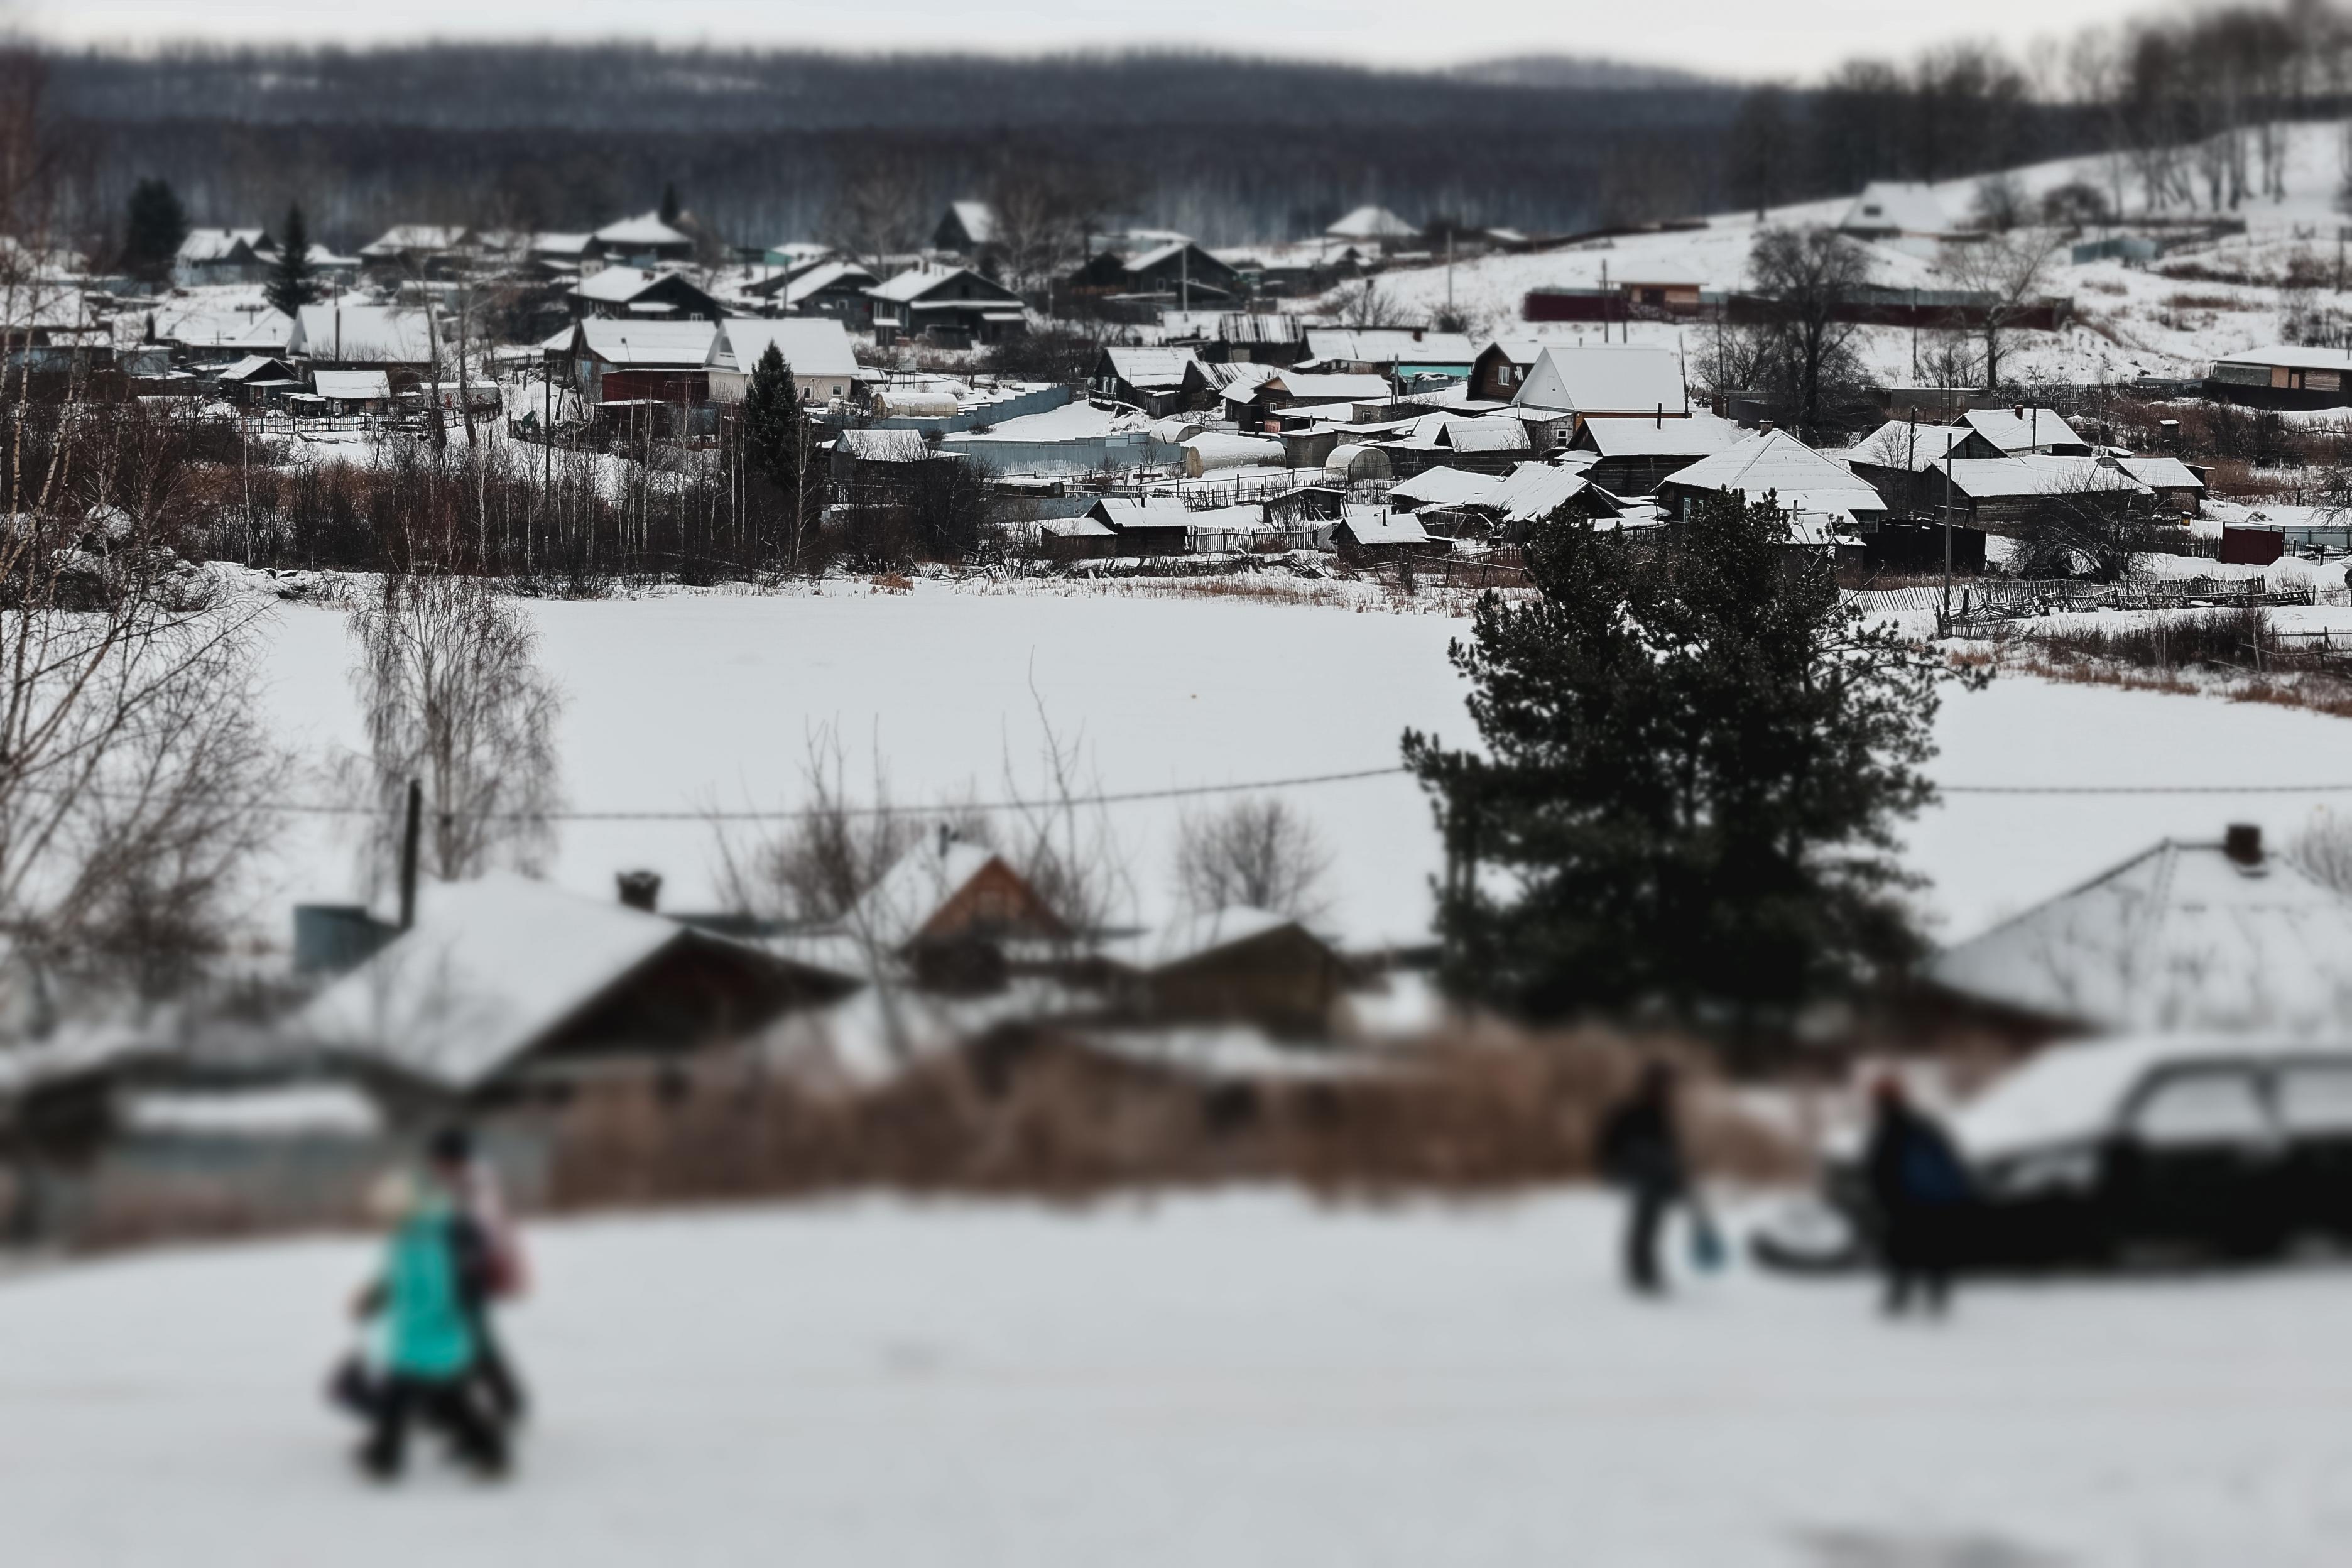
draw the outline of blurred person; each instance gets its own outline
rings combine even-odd
[[[428,1149],[434,1174],[456,1205],[461,1252],[477,1264],[460,1271],[461,1303],[474,1346],[471,1375],[487,1401],[488,1409],[503,1424],[511,1426],[524,1415],[524,1391],[495,1331],[490,1310],[495,1300],[520,1294],[524,1282],[523,1254],[493,1164],[478,1155],[470,1131],[454,1124],[436,1134]]]
[[[382,1319],[382,1372],[367,1393],[372,1430],[357,1457],[362,1468],[379,1480],[394,1479],[404,1468],[407,1430],[419,1418],[446,1435],[458,1455],[478,1475],[491,1479],[506,1473],[508,1458],[503,1430],[475,1405],[472,1382],[476,1346],[464,1303],[467,1269],[481,1268],[478,1247],[468,1240],[472,1226],[458,1214],[453,1195],[436,1180],[388,1173],[371,1194],[370,1209],[391,1227],[383,1275],[361,1293],[354,1313],[362,1320]]]
[[[1658,1256],[1659,1239],[1669,1209],[1687,1194],[1686,1173],[1675,1110],[1675,1074],[1668,1063],[1654,1061],[1645,1064],[1633,1093],[1611,1112],[1601,1130],[1599,1152],[1602,1175],[1627,1193],[1629,1207],[1623,1258],[1627,1285],[1638,1294],[1656,1295],[1665,1289]]]
[[[1974,1194],[1967,1168],[1948,1133],[1934,1118],[1914,1106],[1898,1079],[1882,1078],[1874,1089],[1874,1123],[1864,1163],[1880,1217],[1882,1262],[1887,1278],[1884,1310],[1890,1315],[1903,1315],[1916,1293],[1928,1311],[1940,1316],[1947,1309],[1965,1219]]]

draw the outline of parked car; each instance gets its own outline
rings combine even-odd
[[[1965,1266],[1988,1269],[2028,1269],[2167,1259],[2252,1259],[2273,1256],[2305,1237],[2352,1244],[2352,1041],[2152,1037],[2054,1047],[2015,1070],[1952,1118],[1952,1131],[1974,1178],[1978,1197],[1961,1237]],[[1830,1154],[1821,1198],[1793,1207],[1757,1231],[1750,1245],[1759,1262],[1782,1269],[1821,1271],[1857,1267],[1870,1260],[1878,1226],[1856,1138]]]

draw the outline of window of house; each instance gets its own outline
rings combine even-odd
[[[2131,1131],[2142,1142],[2156,1146],[2258,1142],[2269,1138],[2273,1127],[2255,1079],[2252,1073],[2237,1069],[2205,1069],[2173,1074],[2161,1079],[2141,1099],[2131,1115]]]

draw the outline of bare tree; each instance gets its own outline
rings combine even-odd
[[[1333,312],[1345,326],[1360,331],[1409,325],[1410,316],[1393,296],[1380,291],[1376,279],[1368,279],[1356,288],[1342,292],[1336,303]]]
[[[826,241],[878,270],[889,257],[919,250],[926,237],[929,182],[922,163],[912,155],[886,147],[875,147],[843,166],[820,230]]]
[[[560,764],[555,732],[562,699],[536,662],[536,637],[528,620],[488,579],[449,573],[386,573],[379,592],[353,606],[350,627],[361,655],[352,679],[367,727],[371,751],[360,780],[379,806],[364,865],[373,879],[391,867],[408,781],[422,781],[428,808],[425,864],[444,880],[474,877],[499,863],[535,874],[553,845],[552,814],[560,805]]]
[[[1186,816],[1180,828],[1175,870],[1181,897],[1189,910],[1204,915],[1228,907],[1247,906],[1305,920],[1320,915],[1326,910],[1325,882],[1333,861],[1312,823],[1277,797],[1244,800],[1213,816]]]
[[[2019,322],[2042,301],[2045,282],[2059,244],[2054,237],[2045,231],[2020,230],[1970,244],[1947,247],[1940,267],[1959,288],[1980,296],[1973,308],[1980,312],[1975,330],[1982,348],[1982,368],[1986,388],[1996,389],[2000,385],[2000,363],[2004,347]]]
[[[1976,226],[1991,232],[2007,234],[2027,220],[2029,200],[2023,185],[2014,174],[2003,171],[1980,178],[1974,190],[1972,219]]]
[[[1775,227],[1759,232],[1751,249],[1749,270],[1757,293],[1769,302],[1769,318],[1760,333],[1755,372],[1761,384],[1785,398],[1800,427],[1810,435],[1844,412],[1868,381],[1854,346],[1860,330],[1852,309],[1854,297],[1868,279],[1871,264],[1860,247],[1830,229]]]
[[[1087,235],[1098,228],[1118,198],[1111,178],[1093,163],[1045,155],[1032,150],[1007,160],[988,184],[988,204],[995,222],[993,244],[1005,280],[1015,289],[1041,289],[1064,271],[1083,263]]]
[[[2302,831],[2288,842],[2284,853],[2288,862],[2319,883],[2341,894],[2352,895],[2352,822],[2322,806],[2315,810]]]

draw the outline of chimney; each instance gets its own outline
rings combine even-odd
[[[2026,406],[2022,402],[2013,405],[2012,413],[2015,417],[2021,419],[2025,416]]]
[[[2232,824],[2227,826],[2223,847],[2225,854],[2234,863],[2242,867],[2259,867],[2264,861],[2260,826],[2246,824]]]
[[[651,913],[656,911],[662,878],[658,872],[648,870],[617,872],[615,878],[619,900],[624,906]]]

